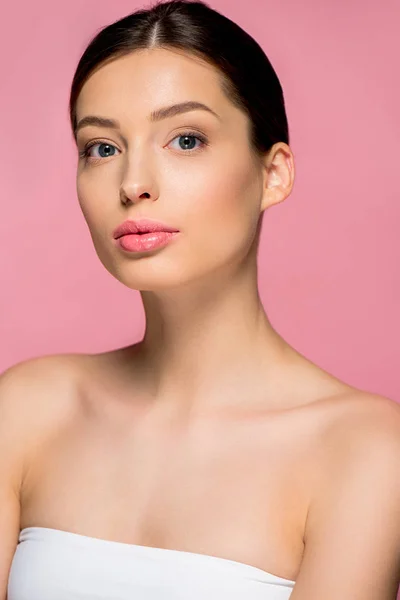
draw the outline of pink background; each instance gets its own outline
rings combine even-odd
[[[351,0],[341,1],[289,0],[285,2],[214,0],[211,5],[240,24],[263,46],[280,78],[285,96],[296,169],[294,190],[286,202],[270,209],[266,216],[259,254],[259,281],[261,297],[272,323],[289,343],[323,368],[354,386],[400,401],[400,365],[397,347],[400,331],[400,209],[399,186],[400,98],[399,69],[400,39],[398,32],[400,5],[397,0]],[[135,342],[143,333],[144,319],[139,292],[124,287],[105,270],[96,255],[78,203],[75,186],[76,153],[69,129],[67,105],[70,83],[79,58],[90,38],[102,27],[147,4],[130,1],[72,0],[67,2],[35,1],[9,1],[0,25],[2,143],[0,225],[0,372],[20,361],[39,355],[69,352],[98,352]]]

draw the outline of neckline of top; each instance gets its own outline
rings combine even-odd
[[[78,533],[52,528],[36,526],[30,526],[21,530],[19,536],[19,541],[22,542],[31,539],[40,539],[46,535],[54,538],[61,537],[72,540],[78,540],[84,544],[91,544],[106,545],[110,548],[130,549],[144,552],[161,554],[165,556],[185,556],[202,560],[211,560],[233,565],[239,567],[244,568],[250,573],[271,577],[278,582],[284,582],[288,585],[294,586],[296,581],[275,575],[260,568],[243,562],[211,555],[182,550],[126,543],[83,535]]]

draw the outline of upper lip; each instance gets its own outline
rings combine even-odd
[[[116,239],[124,235],[131,234],[151,232],[158,231],[175,232],[179,231],[179,230],[164,223],[150,219],[144,218],[134,220],[127,220],[121,224],[115,229],[112,236]]]

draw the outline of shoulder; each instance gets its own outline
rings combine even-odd
[[[393,452],[399,459],[400,447],[400,404],[387,397],[362,391],[352,391],[321,401],[320,406],[315,408],[320,414],[319,423],[320,423],[317,449],[319,470],[322,476],[330,469],[340,466],[344,462],[369,460],[371,453],[375,456]]]
[[[70,354],[58,354],[27,359],[8,368],[0,376],[0,439],[2,447],[7,449],[8,456],[15,455],[28,455],[33,446],[39,442],[46,431],[50,431],[58,421],[74,410],[79,385],[81,364],[80,355]]]
[[[347,442],[346,446],[352,443],[354,448],[359,444],[364,445],[365,443],[374,444],[396,442],[400,436],[400,404],[387,397],[362,391],[352,391],[331,400],[328,404],[329,408],[330,419],[327,419],[325,433],[330,442],[340,447],[343,442]]]
[[[336,406],[330,408],[331,417],[318,447],[321,451],[318,471],[306,520],[304,539],[305,547],[301,568],[297,581],[297,598],[338,598],[363,597],[367,600],[378,598],[393,598],[398,587],[398,576],[400,537],[400,405],[386,397],[360,392],[349,396],[336,399]]]
[[[399,484],[400,492],[400,479],[398,475],[400,471],[400,404],[386,397],[367,393],[359,393],[354,397],[348,399],[348,406],[336,428],[333,428],[332,435],[333,447],[337,448],[336,459],[332,459],[335,464],[343,465],[343,462],[361,470],[366,469],[371,473],[375,473],[381,477],[383,472]]]
[[[307,405],[302,413],[303,417],[314,425],[315,439],[314,452],[317,448],[318,455],[322,454],[324,449],[339,446],[345,441],[348,448],[351,439],[355,444],[357,440],[361,443],[365,440],[372,442],[375,438],[377,442],[382,437],[397,437],[400,424],[400,403],[384,396],[349,387],[341,390],[337,393],[326,395]]]
[[[0,376],[0,396],[1,402],[4,407],[28,408],[33,402],[33,398],[52,396],[54,399],[54,391],[60,392],[70,390],[76,386],[79,379],[81,355],[77,354],[59,354],[32,358],[20,362],[6,369]]]
[[[318,457],[314,464],[316,465],[309,515],[318,514],[323,520],[324,514],[319,512],[319,507],[330,506],[329,496],[336,495],[339,487],[363,485],[363,481],[379,481],[386,477],[387,485],[397,485],[400,493],[400,480],[398,476],[400,469],[400,404],[387,397],[361,391],[355,391],[326,401],[322,409],[325,415],[323,420],[324,426],[320,428],[319,443],[317,447]],[[311,517],[307,522],[310,528],[313,522]]]

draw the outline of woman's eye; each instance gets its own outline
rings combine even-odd
[[[207,139],[203,135],[191,133],[182,133],[174,138],[172,141],[178,140],[178,149],[184,150],[187,154],[188,153],[195,151],[201,148],[202,146],[207,144]],[[200,141],[200,146],[196,146],[196,140]]]
[[[106,158],[110,156],[113,156],[112,149],[117,150],[116,147],[111,144],[104,142],[95,142],[90,145],[82,152],[81,157],[91,158],[98,159],[98,157],[91,155],[91,150],[97,146],[104,147],[100,150],[99,148],[100,158]]]

